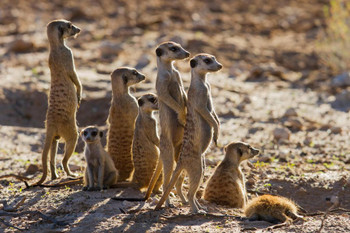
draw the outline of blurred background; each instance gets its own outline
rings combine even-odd
[[[133,66],[147,74],[151,82],[155,77],[155,62],[154,49],[158,43],[168,40],[177,41],[192,53],[205,52],[215,55],[225,68],[224,72],[229,78],[245,81],[263,81],[269,79],[278,79],[288,81],[295,86],[322,91],[335,95],[339,100],[332,105],[337,108],[347,111],[350,105],[347,101],[350,94],[343,89],[350,84],[349,72],[350,58],[350,2],[342,0],[271,0],[267,2],[262,0],[219,0],[213,1],[191,0],[168,1],[156,0],[149,1],[135,0],[115,1],[110,0],[88,1],[73,1],[55,0],[51,1],[25,0],[2,0],[0,4],[0,50],[1,62],[0,69],[1,85],[0,106],[6,116],[0,117],[0,124],[10,124],[43,127],[46,96],[49,86],[49,72],[47,64],[48,50],[48,43],[46,35],[46,24],[52,20],[60,18],[68,19],[81,28],[82,32],[77,39],[70,39],[67,44],[73,48],[76,66],[81,78],[88,77],[109,83],[109,78],[97,75],[107,75],[119,66]],[[102,125],[109,106],[103,105],[105,110],[95,110],[94,121]],[[85,87],[86,91],[95,91],[93,101],[97,102],[103,97],[98,95],[99,85]],[[190,69],[183,63],[178,66],[184,73]],[[84,117],[78,117],[79,121],[85,126]],[[86,114],[84,102],[80,114]],[[332,80],[336,75],[341,75],[336,81]],[[107,100],[111,90],[107,89]],[[86,98],[91,96],[85,91]]]

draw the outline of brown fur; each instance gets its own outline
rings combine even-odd
[[[138,183],[141,190],[148,187],[151,179],[154,172],[159,159],[159,137],[157,131],[157,124],[156,120],[153,116],[153,112],[158,110],[158,99],[156,95],[150,93],[142,96],[138,99],[139,107],[139,112],[138,116],[136,120],[133,144],[133,151],[134,175],[134,181]],[[162,176],[160,176],[157,181],[154,188],[153,192],[158,194],[159,189],[162,184]]]
[[[116,184],[119,176],[118,172],[114,165],[113,161],[108,153],[104,149],[101,143],[100,139],[104,134],[100,131],[94,126],[89,126],[81,131],[81,136],[85,143],[85,148],[84,153],[87,166],[85,170],[84,181],[84,185],[83,190],[93,191],[94,190],[100,190],[104,188],[108,188],[111,186]]]
[[[146,193],[145,198],[147,200],[151,194],[154,187],[160,175],[163,168],[164,175],[163,186],[164,191],[170,180],[176,161],[178,160],[183,136],[186,114],[186,104],[187,98],[179,72],[173,66],[174,61],[184,59],[189,57],[189,53],[178,44],[173,42],[164,42],[158,46],[156,50],[157,58],[157,65],[158,71],[157,75],[156,88],[159,101],[159,114],[161,131],[160,138],[160,157],[162,162],[157,165],[156,170],[151,180],[150,184]],[[182,193],[181,186],[184,176],[181,176],[176,186],[178,194],[184,204],[186,200]],[[170,205],[168,198],[166,204],[166,205]]]
[[[219,121],[213,107],[210,90],[210,86],[206,79],[207,73],[217,71],[221,69],[222,65],[216,61],[214,56],[207,54],[197,54],[191,61],[191,83],[188,93],[188,97],[186,125],[183,140],[180,157],[176,167],[171,178],[171,180],[158,204],[157,203],[156,209],[160,208],[164,202],[182,171],[185,170],[189,176],[189,188],[188,197],[192,213],[204,213],[204,208],[200,206],[195,196],[203,177],[204,169],[205,163],[204,165],[203,154],[207,149],[212,139],[216,142],[217,140],[219,128]]]
[[[268,195],[263,195],[258,197],[253,198],[247,205],[244,211],[246,216],[251,220],[262,220],[267,221],[273,223],[285,222],[290,223],[296,219],[302,218],[303,217],[297,214],[298,209],[294,202],[284,197]]]
[[[46,116],[46,137],[42,157],[43,175],[37,184],[43,183],[47,177],[48,169],[47,163],[49,150],[50,152],[50,159],[51,179],[58,179],[55,162],[57,150],[58,140],[62,137],[65,142],[65,154],[62,162],[64,170],[68,176],[76,176],[70,170],[68,166],[68,162],[75,149],[76,144],[78,137],[78,132],[76,122],[76,112],[81,100],[82,88],[80,81],[75,70],[72,51],[65,44],[65,39],[72,36],[76,36],[81,30],[75,26],[71,22],[64,20],[56,20],[51,22],[47,26],[47,35],[50,43],[49,66],[51,74],[51,84],[49,98],[48,108]]]
[[[236,143],[232,143],[225,147],[226,154],[224,159],[216,169],[214,173],[208,182],[205,191],[204,195],[204,199],[210,202],[217,203],[215,204],[225,205],[236,208],[241,208],[245,207],[247,200],[247,194],[245,184],[245,179],[244,175],[241,170],[240,166],[241,162],[248,159],[253,157],[259,153],[259,150],[256,149],[245,143],[240,142]]]
[[[138,112],[138,105],[136,99],[129,92],[129,87],[144,80],[145,76],[134,69],[130,68],[118,68],[111,74],[112,90],[112,99],[107,122],[109,126],[107,137],[107,149],[113,160],[116,168],[119,172],[120,178],[119,176],[120,181],[124,181],[130,178],[133,172],[132,152],[132,143],[134,134],[135,122]]]

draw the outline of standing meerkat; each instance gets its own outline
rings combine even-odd
[[[108,153],[104,149],[102,145],[100,140],[103,136],[103,132],[98,130],[98,128],[94,126],[89,126],[81,131],[81,136],[85,144],[84,153],[87,165],[85,172],[84,179],[84,185],[83,190],[86,191],[102,190],[104,188],[108,188],[111,186],[116,184],[118,179],[118,172],[114,165],[113,161]]]
[[[128,179],[132,176],[133,169],[132,154],[131,152],[135,126],[135,121],[138,114],[138,106],[136,98],[131,95],[129,91],[129,87],[144,80],[145,76],[132,68],[122,67],[124,68],[119,68],[113,71],[111,75],[112,91],[112,99],[107,122],[109,126],[107,136],[107,149],[113,160],[116,168],[119,172],[119,177],[120,181],[124,181]]]
[[[208,182],[204,194],[204,199],[210,202],[217,203],[215,204],[225,205],[236,208],[244,208],[247,202],[247,195],[245,183],[245,179],[244,175],[241,170],[240,165],[242,161],[249,159],[259,154],[259,150],[254,148],[247,144],[242,142],[238,142],[236,143],[232,143],[225,147],[225,157],[218,167],[216,169],[214,173]]]
[[[187,98],[179,72],[174,67],[173,63],[177,60],[182,60],[189,57],[190,54],[178,44],[173,42],[164,42],[159,45],[156,50],[157,60],[157,66],[158,70],[156,84],[156,89],[158,97],[159,115],[161,131],[160,138],[160,154],[161,162],[158,162],[155,173],[152,178],[145,196],[146,201],[149,198],[163,168],[164,177],[163,184],[163,191],[166,188],[170,180],[174,167],[175,162],[178,160],[182,142],[185,122],[186,120],[186,106]],[[178,194],[184,204],[186,200],[182,193],[181,184],[184,176],[182,176],[176,186]],[[167,199],[166,206],[170,205],[169,199]]]
[[[280,222],[288,224],[292,222],[297,219],[302,219],[303,216],[297,215],[298,209],[294,202],[284,197],[268,195],[263,195],[258,197],[253,198],[247,205],[244,211],[246,216],[252,221],[264,220],[275,224]]]
[[[74,61],[72,52],[70,48],[66,46],[65,41],[68,37],[76,36],[80,33],[80,29],[67,20],[54,20],[47,25],[47,34],[50,46],[49,59],[49,66],[51,74],[51,82],[47,113],[46,114],[46,137],[42,157],[43,174],[40,180],[36,184],[41,184],[45,181],[48,172],[48,168],[47,164],[49,151],[50,151],[50,159],[51,179],[58,179],[55,163],[58,143],[61,136],[65,142],[65,154],[62,162],[64,170],[68,176],[76,176],[70,170],[68,166],[68,162],[75,149],[78,137],[79,136],[76,123],[76,112],[81,100],[82,92],[82,86],[75,69]]]
[[[212,102],[210,85],[207,81],[207,73],[217,71],[221,69],[222,65],[216,60],[214,56],[207,54],[199,54],[190,60],[191,70],[191,82],[188,93],[187,113],[186,124],[181,151],[180,157],[169,184],[165,190],[163,195],[156,207],[156,210],[160,208],[169,194],[176,181],[183,170],[186,170],[189,177],[189,186],[188,197],[192,213],[205,213],[204,208],[200,206],[196,198],[196,193],[203,177],[205,162],[203,156],[213,138],[215,144],[217,144],[220,122],[214,110]]]
[[[138,116],[136,120],[134,137],[133,142],[133,151],[134,175],[133,181],[138,183],[139,187],[141,190],[148,187],[149,184],[159,159],[159,150],[158,148],[160,143],[159,138],[157,131],[157,124],[156,120],[153,115],[153,112],[158,110],[158,97],[154,94],[151,93],[144,95],[138,99],[139,108],[139,112]],[[159,176],[153,191],[154,193],[158,193],[163,180],[162,181],[162,176]]]

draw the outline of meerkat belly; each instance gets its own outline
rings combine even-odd
[[[198,136],[201,143],[201,147],[200,149],[202,152],[203,153],[208,147],[212,139],[212,129],[211,127],[203,117],[198,114],[196,114],[196,123],[197,123],[195,128],[198,132],[196,135]]]
[[[110,154],[114,162],[116,168],[120,173],[120,177],[121,181],[129,178],[133,170],[133,165],[131,151],[134,134],[135,121],[137,113],[135,114],[125,112],[125,113],[120,112],[112,111],[108,120],[110,125],[108,133],[108,138],[107,147]]]
[[[233,207],[242,207],[243,198],[239,189],[239,185],[235,179],[228,173],[215,174],[210,180],[205,191],[205,200],[218,204],[223,205],[227,205]]]
[[[52,83],[50,91],[49,101],[49,105],[47,113],[47,122],[65,122],[69,120],[74,117],[76,113],[77,101],[76,90],[73,84],[68,82],[61,82],[59,83]]]
[[[153,174],[157,164],[159,153],[157,147],[147,140],[140,138],[135,135],[134,141],[133,144],[133,161],[135,170],[134,172],[134,176],[139,184],[140,184],[140,188],[144,188],[144,187],[148,186]]]

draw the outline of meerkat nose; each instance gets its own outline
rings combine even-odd
[[[189,57],[190,55],[190,53],[186,51],[185,52],[186,57]]]
[[[220,69],[223,67],[220,63],[218,66],[219,70]]]

